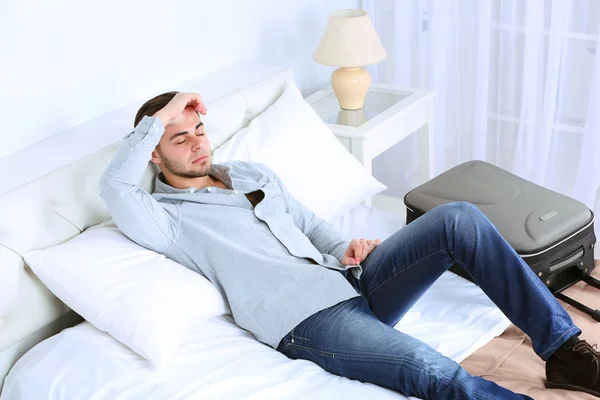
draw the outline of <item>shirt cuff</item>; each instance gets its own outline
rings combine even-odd
[[[142,120],[138,124],[135,129],[136,132],[147,134],[145,133],[150,133],[155,135],[164,133],[165,128],[162,122],[159,118],[152,116],[144,116]]]

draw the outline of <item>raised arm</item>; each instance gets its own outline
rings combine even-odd
[[[147,192],[138,186],[141,178],[151,158],[152,153],[160,141],[166,127],[180,115],[186,107],[191,107],[202,113],[206,112],[201,98],[198,94],[178,93],[165,107],[152,116],[145,116],[138,124],[133,131],[124,138],[114,158],[104,172],[100,180],[100,193],[106,204],[117,226],[130,238],[141,245],[160,252],[166,251],[174,240],[177,233],[178,221],[178,211],[168,211]]]

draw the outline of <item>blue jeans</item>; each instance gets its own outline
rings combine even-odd
[[[429,399],[497,399],[530,398],[512,392],[490,381],[469,374],[458,364],[417,339],[392,328],[440,275],[456,262],[466,269],[491,300],[503,311],[506,316],[532,339],[535,352],[545,360],[570,337],[581,332],[573,323],[570,317],[541,281],[477,207],[465,202],[456,202],[434,208],[384,241],[362,262],[363,272],[359,280],[350,273],[344,273],[349,281],[361,295],[320,311],[303,321],[283,338],[277,349],[290,358],[310,360],[333,374],[394,389],[406,395]]]

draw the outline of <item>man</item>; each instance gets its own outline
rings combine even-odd
[[[459,202],[435,208],[384,241],[357,239],[347,243],[326,223],[292,197],[277,176],[266,165],[241,162],[211,164],[209,142],[199,115],[207,112],[199,94],[168,92],[146,102],[137,113],[133,130],[125,139],[101,179],[101,193],[118,227],[135,242],[161,253],[208,278],[227,299],[236,323],[288,357],[311,360],[332,373],[394,389],[402,393],[427,399],[498,399],[525,398],[480,377],[472,377],[456,363],[421,342],[392,328],[440,275],[458,261],[511,320],[531,337],[535,351],[546,363],[548,385],[600,395],[600,354],[587,342],[578,340],[580,332],[564,309],[476,206]],[[152,196],[137,186],[150,158],[160,169]]]

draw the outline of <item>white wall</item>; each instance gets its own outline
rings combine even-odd
[[[113,110],[157,94],[179,83],[240,60],[248,60],[291,67],[302,92],[306,95],[328,84],[332,68],[315,63],[311,58],[324,31],[329,13],[336,9],[358,7],[359,0],[285,0],[212,0],[140,1],[107,0],[93,2],[73,0],[14,0],[4,2],[0,8],[0,118],[3,126],[0,132],[0,158]]]

